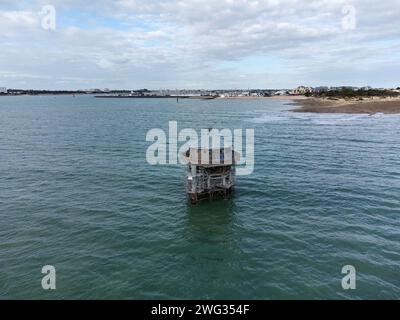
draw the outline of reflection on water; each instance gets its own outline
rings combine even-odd
[[[210,236],[224,234],[230,230],[234,223],[235,202],[232,198],[231,200],[222,200],[211,202],[203,202],[195,206],[188,204],[187,209],[187,223],[193,232],[203,232],[209,234]]]
[[[235,234],[237,227],[235,216],[235,204],[234,200],[222,200],[211,202],[204,202],[199,205],[195,206],[188,204],[186,222],[184,230],[185,237],[191,246],[191,257],[199,261],[206,260],[222,261],[233,253],[237,248],[235,248]]]

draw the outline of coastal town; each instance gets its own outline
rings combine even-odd
[[[130,90],[90,89],[71,91],[73,90],[29,90],[0,88],[0,96],[33,96],[68,95],[72,97],[86,95],[96,98],[113,99],[158,99],[165,98],[174,99],[178,102],[185,99],[201,100],[232,99],[274,99],[289,100],[288,105],[292,105],[298,106],[289,111],[309,113],[333,113],[366,114],[373,115],[377,113],[394,114],[400,114],[400,87],[392,88],[374,88],[369,86],[361,87],[346,86],[334,87],[321,86],[317,87],[301,86],[293,89],[252,89],[212,90],[168,89],[150,90],[146,89]]]
[[[300,86],[293,89],[232,89],[216,90],[194,89],[166,89],[150,90],[146,89],[126,90],[94,89],[70,90],[46,90],[24,89],[17,89],[4,87],[0,87],[0,96],[36,95],[96,95],[100,97],[132,97],[149,98],[166,97],[199,98],[203,97],[226,98],[266,97],[279,96],[297,96],[306,95],[304,96],[319,95],[331,92],[342,92],[346,91],[359,92],[389,92],[395,94],[400,94],[400,87],[392,88],[373,88],[369,86],[362,87],[346,86],[333,87],[323,86],[316,87],[304,86]]]

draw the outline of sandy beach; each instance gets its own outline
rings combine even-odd
[[[382,98],[378,97],[358,99],[339,99],[311,98],[299,95],[300,96],[283,96],[261,97],[253,97],[249,96],[237,97],[227,97],[219,98],[217,99],[238,100],[285,100],[293,103],[291,104],[299,107],[290,111],[294,112],[317,113],[337,113],[360,114],[372,114],[376,113],[395,114],[400,114],[400,97],[390,98]]]
[[[300,95],[298,96],[272,96],[268,97],[252,96],[244,96],[224,97],[219,97],[216,99],[233,100],[278,100],[297,101],[308,100],[309,98]]]
[[[340,113],[363,114],[385,113],[386,114],[400,114],[400,96],[395,98],[371,98],[360,100],[347,100],[343,99],[333,100],[318,98],[307,98],[303,99],[293,98],[294,104],[301,107],[290,111],[297,112],[324,113]]]

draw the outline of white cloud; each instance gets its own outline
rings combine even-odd
[[[66,87],[73,88],[92,83],[91,87],[194,87],[198,86],[209,87],[266,87],[291,86],[305,82],[314,86],[321,82],[363,84],[368,80],[371,85],[389,84],[387,80],[394,81],[394,77],[380,74],[380,78],[367,77],[369,70],[376,75],[376,69],[388,70],[388,66],[399,67],[399,38],[400,5],[398,0],[379,1],[375,0],[314,0],[310,1],[290,0],[234,0],[137,1],[133,0],[97,1],[94,8],[89,2],[76,0],[52,0],[57,12],[57,29],[53,32],[42,30],[37,13],[47,1],[38,1],[25,7],[20,4],[19,10],[0,7],[0,35],[3,49],[0,53],[0,68],[3,72],[1,85],[16,86],[23,77],[33,87],[44,87],[62,83]],[[342,7],[350,4],[356,8],[357,26],[356,30],[343,30],[341,26],[343,17]],[[265,57],[264,70],[254,71],[258,67],[253,65],[250,72],[243,61],[250,57]],[[276,59],[281,61],[278,68],[265,68]],[[40,85],[28,79],[42,79]],[[8,0],[7,7],[13,5]]]
[[[38,26],[39,20],[37,14],[27,11],[0,11],[0,36],[7,37],[15,36],[20,33]]]

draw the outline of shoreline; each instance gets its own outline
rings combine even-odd
[[[308,98],[300,95],[292,96],[286,95],[288,96],[265,96],[267,97],[259,96],[255,96],[227,97],[219,97],[215,99],[224,100],[285,100],[289,101],[306,100],[310,98]]]
[[[400,97],[386,97],[388,98],[375,97],[359,99],[332,99],[308,97],[301,95],[294,96],[282,96],[260,97],[228,97],[218,98],[216,99],[235,100],[281,100],[288,101],[287,105],[297,106],[297,108],[288,110],[292,112],[305,113],[324,113],[333,114],[337,113],[348,114],[368,114],[372,115],[377,113],[392,114],[400,114]]]
[[[370,114],[370,115],[378,113],[391,114],[400,114],[400,97],[390,98],[381,98],[377,97],[360,100],[356,99],[340,99],[334,100],[322,98],[306,98],[304,99],[293,99],[293,104],[290,105],[298,106],[298,108],[289,111],[303,113],[334,113],[357,114]]]

